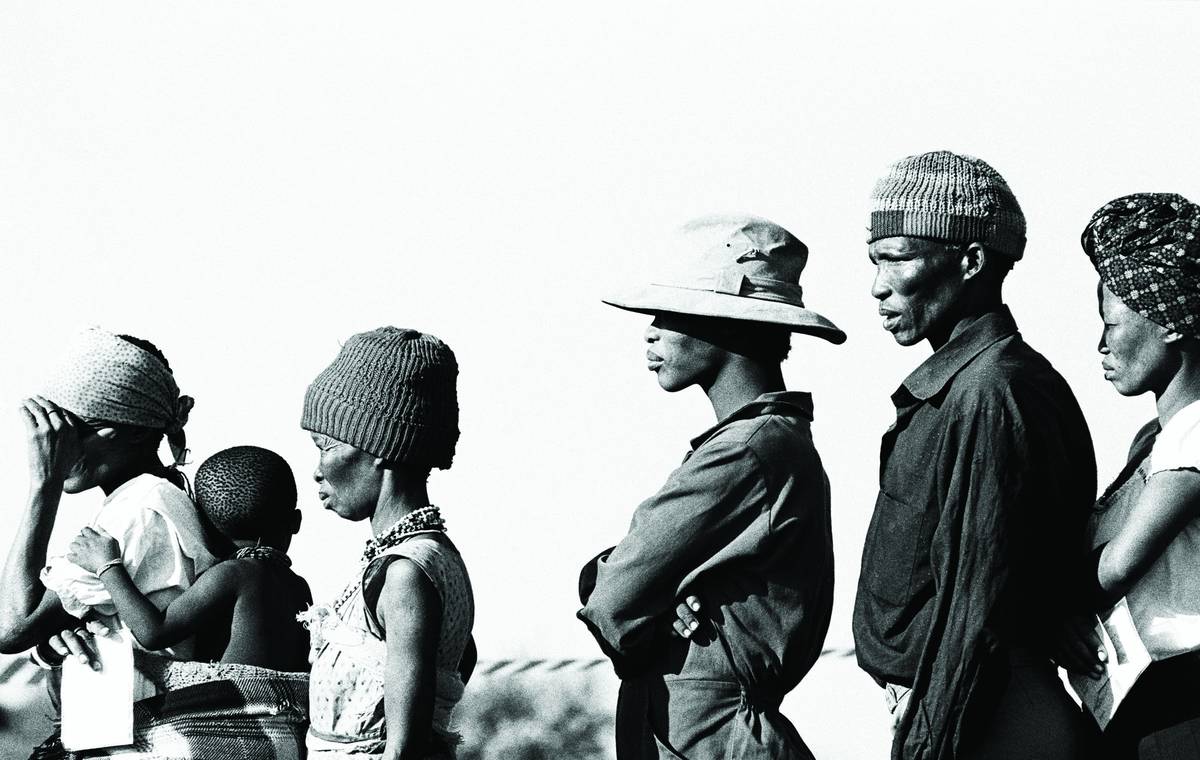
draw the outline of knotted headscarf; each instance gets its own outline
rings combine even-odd
[[[84,419],[97,420],[164,431],[177,464],[182,464],[186,454],[186,440],[183,430],[194,402],[192,398],[181,394],[170,369],[153,354],[113,334],[97,328],[91,328],[80,334],[68,347],[60,364],[52,373],[42,393],[46,398]]]
[[[1200,338],[1200,207],[1177,193],[1137,193],[1113,200],[1096,211],[1082,234],[1082,245],[1099,273],[1102,283],[1129,307],[1155,323],[1186,336]]]

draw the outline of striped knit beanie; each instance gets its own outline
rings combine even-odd
[[[333,362],[307,387],[301,424],[304,429],[342,441],[384,460],[420,467],[449,469],[459,435],[456,384],[458,369],[454,354],[446,344],[434,336],[409,329],[386,327],[350,336]]]
[[[1022,258],[1026,240],[1025,218],[1014,195],[1003,177],[985,162],[975,157],[944,151],[936,151],[908,157],[893,164],[886,175],[878,180],[872,191],[868,243],[884,238],[898,236],[924,237],[946,242],[963,244],[977,242],[1015,261]]]

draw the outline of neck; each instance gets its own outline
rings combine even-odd
[[[112,470],[100,486],[106,496],[110,495],[121,486],[133,479],[143,474],[151,474],[165,478],[168,469],[160,461],[156,452],[148,451],[142,451],[132,456],[117,468]]]
[[[755,400],[764,393],[777,392],[786,390],[779,364],[766,363],[730,353],[727,360],[719,370],[711,382],[702,386],[711,403],[718,422],[724,419],[743,406]]]
[[[941,321],[935,330],[931,330],[927,339],[935,352],[952,339],[960,334],[985,315],[996,311],[1004,307],[998,290],[985,296],[965,299],[961,306],[947,314]]]
[[[429,505],[427,486],[427,472],[416,473],[398,468],[390,468],[384,471],[379,499],[375,511],[370,520],[373,535],[378,536],[405,516],[415,510]]]
[[[1191,351],[1184,351],[1180,367],[1165,388],[1156,395],[1156,409],[1160,425],[1164,426],[1181,409],[1200,398],[1200,355]]]

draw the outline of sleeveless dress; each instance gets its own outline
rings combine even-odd
[[[1200,643],[1200,596],[1196,592],[1200,576],[1195,557],[1200,550],[1200,519],[1188,524],[1126,596],[1136,628],[1155,660],[1138,680],[1107,727],[1097,751],[1101,760],[1189,760],[1200,757],[1200,697],[1195,688],[1200,681],[1200,653],[1194,650]],[[1135,440],[1126,468],[1100,498],[1090,526],[1090,545],[1095,549],[1115,536],[1145,489],[1146,481],[1156,473],[1172,469],[1200,469],[1200,438],[1179,433],[1189,418],[1200,415],[1200,401],[1180,411],[1154,439],[1157,425],[1147,425]]]
[[[381,583],[386,566],[401,556],[415,563],[433,584],[442,601],[441,627],[436,660],[436,685],[433,721],[434,744],[439,745],[427,758],[453,758],[458,738],[450,726],[451,713],[465,689],[458,670],[473,624],[474,606],[470,580],[460,555],[450,542],[425,532],[387,549],[364,568],[345,601],[334,607],[319,607],[306,614],[312,638],[310,688],[310,724],[307,742],[309,757],[315,760],[364,760],[381,757],[385,746],[384,683],[386,664],[386,640],[373,610],[365,603],[364,592],[370,593],[373,582]]]

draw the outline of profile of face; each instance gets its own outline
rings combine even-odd
[[[153,445],[146,439],[150,432],[100,421],[86,420],[75,417],[71,430],[80,438],[80,455],[72,465],[63,483],[63,492],[69,494],[80,493],[95,487],[104,487],[123,478],[135,456],[134,447]]]
[[[312,439],[319,451],[319,462],[312,475],[319,486],[318,495],[324,508],[332,511],[343,519],[358,521],[369,518],[374,514],[381,491],[383,470],[378,459],[356,447],[322,434],[312,433]]]
[[[1181,352],[1175,346],[1182,336],[1148,319],[1130,308],[1102,283],[1098,288],[1099,311],[1103,322],[1102,334],[1098,345],[1105,377],[1121,395],[1134,396],[1147,392],[1161,393],[1179,370],[1182,360]]]
[[[901,346],[912,346],[945,330],[945,319],[962,293],[965,283],[962,251],[939,242],[917,237],[897,236],[877,240],[869,244],[868,255],[877,269],[870,293],[879,301],[879,313],[883,318],[883,326]]]
[[[703,330],[702,320],[685,315],[666,313],[657,314],[645,333],[645,339],[648,345],[646,356],[649,369],[656,373],[659,384],[667,392],[675,392],[696,384],[706,387],[712,383],[728,354],[724,350],[701,337]]]

